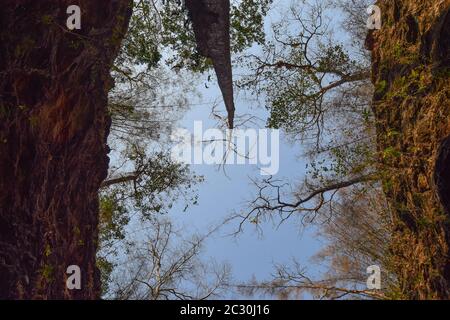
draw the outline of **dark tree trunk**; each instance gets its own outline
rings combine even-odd
[[[203,56],[212,60],[227,111],[228,117],[228,127],[233,130],[234,124],[234,116],[235,112],[233,82],[230,45],[230,0],[186,0],[185,4],[189,11],[189,15],[192,22],[199,53]]]
[[[373,52],[373,80],[376,89],[373,106],[377,121],[378,144],[384,176],[383,183],[394,217],[394,238],[391,248],[393,259],[392,267],[398,278],[401,287],[400,298],[421,299],[450,299],[450,214],[449,210],[450,170],[449,144],[450,128],[450,28],[449,0],[434,1],[400,0],[378,1],[382,14],[382,29],[370,34],[367,42]]]
[[[3,0],[0,5],[0,299],[94,299],[100,296],[99,273],[95,265],[98,229],[98,188],[108,172],[107,143],[110,121],[107,111],[107,92],[113,84],[108,71],[118,51],[131,13],[131,0],[58,0]],[[66,26],[67,7],[73,3],[81,7],[81,30],[69,31]],[[66,270],[69,265],[78,265],[81,269],[81,290],[69,290],[66,286]]]

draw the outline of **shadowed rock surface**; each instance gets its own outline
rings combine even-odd
[[[186,0],[185,3],[189,11],[189,15],[192,22],[199,53],[204,56],[212,60],[219,84],[224,100],[228,115],[228,127],[233,129],[235,108],[234,103],[230,43],[230,0]]]

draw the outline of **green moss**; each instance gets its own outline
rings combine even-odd
[[[379,96],[383,96],[386,92],[387,86],[387,82],[386,80],[382,80],[382,81],[377,82],[375,86],[375,94]]]
[[[433,227],[436,224],[432,221],[431,221],[425,217],[421,217],[416,220],[417,225],[423,228]]]
[[[396,149],[392,146],[387,148],[383,151],[383,158],[386,159],[399,158],[401,156],[401,152]]]
[[[395,79],[392,85],[392,91],[391,89],[387,96],[388,99],[399,98],[404,99],[412,95],[419,94],[417,93],[422,92],[428,87],[424,84],[420,85],[421,74],[417,71],[413,71],[412,73],[406,76],[398,77]]]
[[[48,264],[46,264],[41,268],[40,272],[43,278],[50,282],[50,281],[54,281],[53,280],[54,267]]]
[[[52,24],[53,22],[53,17],[50,15],[45,15],[43,16],[42,16],[41,20],[43,24],[48,25]]]
[[[409,80],[412,81],[419,81],[421,73],[419,69],[413,69],[410,74],[409,76]]]
[[[387,133],[387,137],[389,138],[396,137],[400,136],[401,134],[400,132],[394,129],[389,129]]]
[[[393,190],[393,181],[390,179],[387,179],[383,180],[383,188],[386,193],[388,193]]]
[[[419,60],[420,59],[420,55],[418,53],[415,48],[411,47],[412,48],[407,48],[398,43],[396,44],[395,44],[390,53],[391,59],[393,59],[395,63],[399,63],[405,65],[411,64]]]
[[[44,255],[47,257],[49,257],[50,256],[52,252],[51,248],[49,244],[47,244],[44,251]]]
[[[396,43],[393,49],[393,56],[398,59],[402,58],[402,57],[405,53],[405,51],[403,47],[400,44]]]

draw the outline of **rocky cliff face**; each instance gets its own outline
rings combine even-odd
[[[110,121],[107,111],[107,93],[112,84],[109,71],[126,29],[131,11],[131,0],[90,1],[86,0],[75,1],[81,8],[81,30],[69,31],[66,27],[67,7],[75,2],[70,0],[4,0],[0,6],[0,298],[52,299],[61,298],[94,299],[99,297],[100,291],[99,275],[95,265],[97,242],[98,203],[97,192],[102,181],[106,177],[108,164],[108,148],[106,144]],[[67,290],[66,285],[66,270],[69,265],[78,265],[81,269],[81,290]]]
[[[392,267],[400,282],[401,290],[396,297],[419,299],[450,299],[450,193],[450,80],[450,0],[421,1],[413,0],[378,1],[382,14],[382,29],[370,34],[367,42],[373,54],[373,79],[376,89],[373,108],[377,121],[378,147],[381,157],[384,190],[388,197],[394,220],[394,240],[392,244],[393,263]]]

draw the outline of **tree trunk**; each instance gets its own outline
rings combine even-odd
[[[233,130],[234,124],[235,107],[234,100],[233,77],[232,73],[230,41],[230,0],[186,0],[185,3],[188,9],[190,18],[192,22],[198,50],[201,55],[211,59],[218,79],[218,83],[222,93],[228,116],[228,127]]]
[[[373,81],[375,85],[375,92],[373,108],[377,122],[378,146],[381,156],[384,189],[388,198],[394,221],[394,238],[391,248],[393,258],[392,267],[399,281],[401,290],[396,297],[414,299],[450,299],[450,193],[450,80],[450,27],[449,0],[420,1],[414,0],[387,0],[378,2],[382,12],[382,28],[370,34],[367,42],[373,54]]]
[[[110,121],[107,111],[107,94],[113,83],[108,71],[118,51],[130,17],[132,0],[105,0],[101,1],[83,0],[4,0],[0,6],[0,299],[94,299],[100,296],[100,276],[95,264],[98,227],[98,190],[102,181],[107,176],[108,160],[107,139]],[[66,21],[71,14],[65,12],[72,3],[81,7],[81,30],[67,30]],[[67,271],[69,265],[78,265],[81,270],[81,290],[66,288]]]

